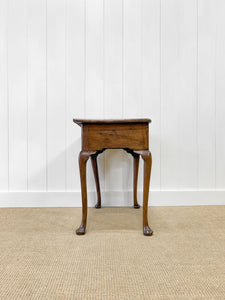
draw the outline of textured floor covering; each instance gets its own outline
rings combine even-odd
[[[200,207],[149,207],[149,222],[154,231],[153,237],[146,237],[142,235],[141,224],[142,210],[135,210],[131,208],[103,208],[99,211],[91,207],[88,212],[88,221],[87,232],[86,236],[75,236],[75,228],[80,224],[81,208],[0,208],[0,299],[138,299],[225,299],[225,206]]]

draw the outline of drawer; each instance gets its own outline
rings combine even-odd
[[[129,148],[137,150],[144,150],[148,149],[149,144],[148,139],[148,132],[149,128],[148,123],[144,123],[120,124],[121,123],[113,124],[83,124],[82,129],[82,151],[93,150],[100,150],[104,148],[118,149],[121,148]]]

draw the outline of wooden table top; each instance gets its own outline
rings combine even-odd
[[[80,127],[83,124],[116,124],[127,123],[125,124],[134,123],[151,123],[151,119],[145,118],[141,118],[139,119],[73,119],[73,122],[79,125]]]

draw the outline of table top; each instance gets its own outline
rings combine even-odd
[[[146,119],[142,118],[138,119],[73,119],[73,122],[79,125],[80,127],[83,124],[115,124],[119,124],[126,123],[124,124],[135,123],[151,123],[151,119],[145,118]]]

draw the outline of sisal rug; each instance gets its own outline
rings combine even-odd
[[[103,208],[99,210],[89,207],[88,214],[87,232],[85,236],[75,236],[75,229],[79,226],[81,218],[81,208],[0,208],[0,299],[6,300],[11,299],[64,299],[161,299],[225,299],[225,206],[202,206],[200,207],[149,207],[149,222],[154,232],[153,237],[145,237],[142,233],[142,209],[138,210],[131,208]]]

